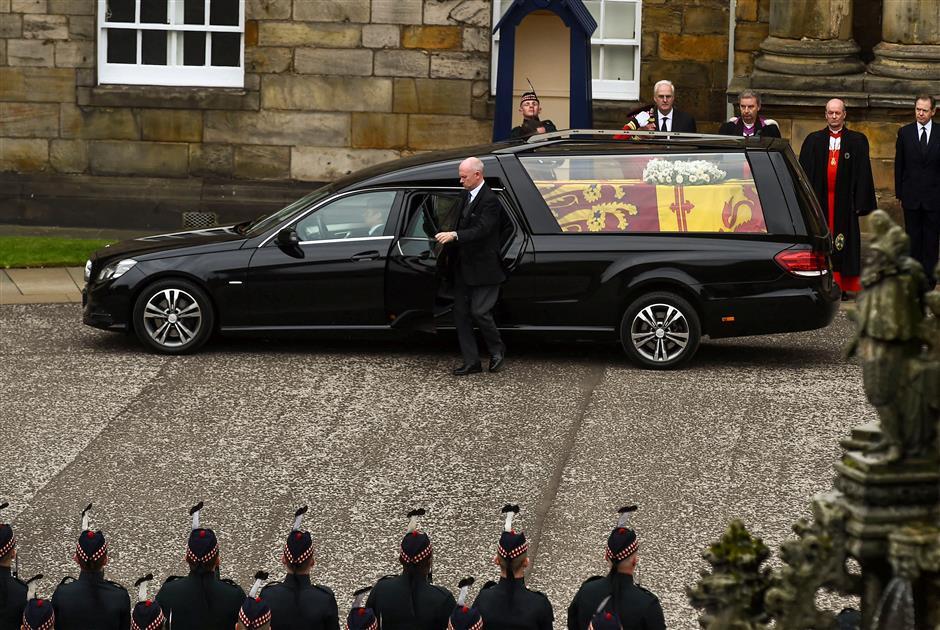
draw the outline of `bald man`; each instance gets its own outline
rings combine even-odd
[[[505,346],[502,341],[492,313],[498,299],[500,286],[506,277],[501,265],[499,254],[499,228],[502,209],[496,196],[484,181],[484,166],[482,161],[474,156],[462,161],[458,169],[460,181],[465,193],[455,231],[437,233],[435,239],[451,251],[453,263],[450,270],[453,274],[454,292],[454,318],[464,364],[452,370],[454,375],[459,376],[483,372],[473,324],[479,328],[490,355],[489,372],[497,372],[504,366]]]
[[[832,263],[834,280],[842,290],[843,300],[852,297],[861,290],[860,277],[861,264],[860,260],[861,242],[858,217],[869,214],[877,207],[867,137],[862,133],[850,130],[845,125],[847,113],[843,99],[835,98],[827,101],[826,110],[827,128],[813,132],[806,137],[801,148],[799,160],[806,173],[826,218],[833,241]]]

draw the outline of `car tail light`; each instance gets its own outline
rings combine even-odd
[[[778,253],[774,259],[783,269],[794,275],[808,277],[825,275],[830,271],[829,256],[821,251],[786,249]]]

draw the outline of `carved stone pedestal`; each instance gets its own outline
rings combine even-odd
[[[917,525],[902,528],[889,536],[891,561],[896,575],[902,575],[913,583],[914,606],[917,613],[918,629],[931,630],[940,627],[940,606],[935,605],[940,601],[940,528],[929,525]]]
[[[910,459],[901,463],[885,464],[862,451],[877,442],[881,435],[876,426],[869,425],[854,429],[851,437],[842,444],[849,449],[835,466],[837,474],[835,486],[843,495],[841,502],[848,510],[850,515],[846,523],[848,538],[848,552],[862,565],[863,579],[862,608],[864,625],[869,626],[885,588],[894,574],[889,558],[891,539],[901,528],[936,523],[938,499],[940,499],[940,466],[935,458]]]

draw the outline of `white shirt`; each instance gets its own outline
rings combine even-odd
[[[469,193],[470,197],[468,205],[473,203],[474,199],[481,189],[485,182],[485,180],[481,180],[480,184],[473,189]]]
[[[662,130],[662,122],[663,118],[667,119],[666,127],[666,131],[672,131],[673,123],[673,118],[674,110],[670,110],[669,113],[664,115],[658,108],[657,111],[657,130]]]
[[[918,122],[916,122],[916,127],[917,139],[918,143],[919,143],[923,128],[926,130],[928,145],[930,139],[932,127],[932,120],[929,120],[926,125],[922,125]]]

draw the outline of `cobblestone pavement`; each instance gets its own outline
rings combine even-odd
[[[508,501],[523,505],[520,522],[533,541],[530,586],[546,591],[556,608],[556,627],[564,627],[566,605],[584,577],[603,571],[604,542],[618,506],[634,501],[641,507],[634,522],[641,536],[641,582],[661,596],[670,628],[698,627],[683,592],[703,566],[699,553],[737,515],[774,549],[790,534],[790,522],[808,513],[809,496],[830,486],[839,440],[852,426],[875,418],[864,401],[859,368],[840,356],[852,326],[843,312],[829,329],[807,333],[705,343],[689,370],[661,373],[635,369],[614,346],[533,343],[511,338],[506,372],[455,379],[448,372],[457,360],[455,339],[444,337],[391,342],[362,340],[216,340],[198,355],[173,358],[148,354],[131,338],[82,327],[77,304],[3,306],[0,310],[0,431],[5,437],[5,473],[0,480],[0,500],[10,500],[24,576],[43,571],[46,595],[61,576],[75,572],[71,560],[82,506],[94,502],[93,524],[111,537],[109,577],[126,585],[151,570],[160,579],[182,572],[189,506],[204,499],[203,522],[221,534],[223,574],[248,587],[257,568],[279,575],[277,560],[295,508],[306,503],[319,561],[314,578],[335,588],[341,608],[348,608],[353,590],[397,569],[397,547],[410,507],[424,506],[429,512],[424,524],[435,542],[435,582],[453,587],[464,574],[490,579],[501,506]]]

